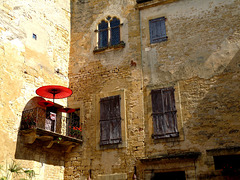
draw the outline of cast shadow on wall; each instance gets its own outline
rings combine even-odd
[[[51,148],[48,148],[51,141],[51,137],[47,135],[41,137],[41,139],[36,138],[36,134],[31,129],[31,127],[36,125],[36,121],[40,127],[45,125],[46,112],[46,108],[41,107],[38,103],[39,101],[44,100],[43,98],[39,97],[35,97],[28,101],[23,111],[20,125],[18,133],[17,143],[16,146],[15,157],[16,159],[29,160],[37,161],[37,162],[49,164],[53,165],[62,166],[64,163],[64,151],[62,151],[60,146],[56,143],[51,146]]]
[[[206,79],[195,77],[182,84],[185,90],[180,94],[183,98],[182,107],[184,109],[188,109],[189,117],[191,118],[186,119],[184,123],[184,128],[189,132],[186,132],[186,139],[194,148],[201,147],[206,147],[207,153],[216,150],[217,154],[212,153],[207,155],[210,157],[222,155],[229,155],[236,153],[236,148],[239,154],[240,145],[239,147],[240,139],[239,140],[240,132],[240,62],[240,51],[238,50],[236,54],[222,72],[212,78]],[[227,176],[234,178],[240,178],[240,172],[238,171],[234,174],[227,174]],[[205,177],[201,178],[209,178],[216,175],[214,171]],[[206,163],[209,167],[209,168],[214,167],[213,161]],[[192,92],[196,90],[196,94]]]

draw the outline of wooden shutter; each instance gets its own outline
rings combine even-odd
[[[149,25],[150,39],[150,43],[154,43],[164,41],[168,40],[167,39],[166,32],[165,21],[165,17],[161,17],[161,18],[154,19],[149,21]]]
[[[102,98],[100,101],[100,145],[112,144],[116,144],[121,142],[121,124],[120,105],[120,96],[110,96],[112,97]]]
[[[153,120],[153,125],[154,133],[153,135],[154,139],[171,137],[175,137],[179,135],[177,127],[176,111],[174,93],[174,88],[170,87],[172,88],[168,88],[156,90],[152,90],[151,94],[152,98],[152,106],[153,114],[152,112]]]

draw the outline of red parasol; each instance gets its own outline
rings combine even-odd
[[[75,109],[69,108],[62,108],[58,110],[61,112],[70,113],[75,112]]]
[[[42,100],[37,103],[40,105],[46,107],[50,107],[54,105],[54,103],[50,101]]]
[[[50,98],[53,99],[53,103],[54,101],[54,99],[60,99],[65,98],[71,95],[72,94],[72,90],[66,87],[55,85],[50,85],[46,86],[43,86],[37,89],[36,92],[38,95],[46,98]]]

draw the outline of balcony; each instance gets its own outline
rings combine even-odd
[[[26,144],[32,144],[36,142],[45,148],[49,149],[55,146],[65,152],[70,152],[72,148],[82,143],[82,138],[80,125],[79,118],[75,113],[67,114],[64,118],[64,114],[59,111],[59,107],[51,107],[45,108],[38,107],[22,111],[22,118],[20,128],[20,134]]]

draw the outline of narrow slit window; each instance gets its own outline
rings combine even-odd
[[[33,33],[32,38],[36,40],[37,40],[37,35]]]

